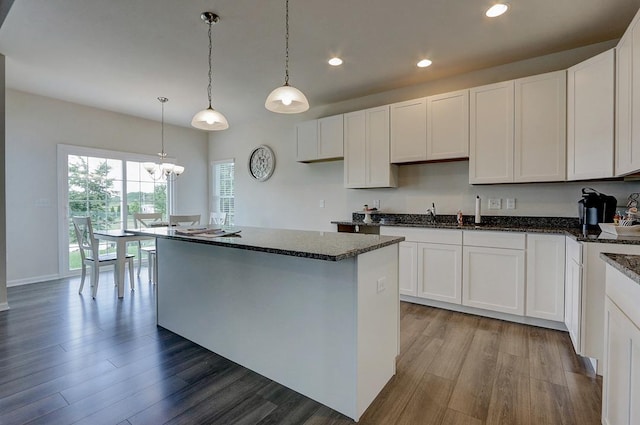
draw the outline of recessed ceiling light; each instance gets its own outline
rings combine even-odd
[[[485,13],[487,17],[495,17],[499,16],[503,14],[507,11],[509,7],[507,4],[501,3],[497,3],[488,9]]]
[[[423,68],[430,66],[432,63],[432,61],[428,59],[422,59],[424,60],[420,60],[417,64],[418,67]]]
[[[341,58],[337,57],[332,57],[328,62],[330,65],[335,66],[340,66],[343,62],[343,60]]]

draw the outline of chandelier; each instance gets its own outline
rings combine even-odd
[[[157,154],[160,158],[159,163],[147,162],[143,163],[143,166],[154,180],[166,179],[167,180],[173,180],[178,176],[184,172],[184,167],[173,163],[165,162],[167,155],[164,150],[164,105],[169,99],[165,97],[157,97],[162,106],[161,119],[161,151]]]

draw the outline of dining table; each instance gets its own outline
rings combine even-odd
[[[94,230],[94,237],[99,240],[104,240],[116,243],[116,265],[115,267],[116,281],[118,289],[118,298],[123,298],[124,294],[125,268],[125,264],[127,252],[127,244],[128,242],[152,239],[153,237],[137,234],[130,233],[125,229],[116,229],[112,230]]]

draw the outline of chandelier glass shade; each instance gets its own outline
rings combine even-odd
[[[304,112],[309,109],[309,103],[305,95],[298,89],[289,84],[289,0],[286,0],[285,27],[285,78],[284,85],[273,90],[268,96],[265,102],[265,108],[273,112],[287,114],[291,114]]]
[[[208,107],[195,114],[191,122],[192,126],[201,130],[214,131],[227,129],[229,126],[228,122],[224,115],[213,109],[211,100],[212,98],[212,49],[212,25],[216,23],[220,20],[219,16],[211,12],[203,12],[201,15],[201,19],[208,24],[208,37],[209,41],[208,60],[209,67],[208,80]]]
[[[164,105],[169,99],[165,97],[157,97],[162,106],[161,123],[161,151],[157,154],[160,158],[159,163],[149,162],[144,162],[143,166],[154,180],[166,179],[167,180],[172,180],[184,172],[185,168],[184,167],[173,163],[165,162],[167,155],[164,150]]]

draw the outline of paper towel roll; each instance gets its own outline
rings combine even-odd
[[[481,222],[481,199],[478,195],[476,198],[475,209],[475,224],[480,224]]]

